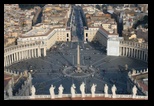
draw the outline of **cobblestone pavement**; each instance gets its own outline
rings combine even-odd
[[[57,95],[59,85],[62,84],[64,88],[64,93],[70,93],[70,88],[73,82],[76,86],[76,91],[77,93],[81,93],[79,89],[80,84],[84,81],[86,84],[86,93],[90,93],[90,89],[93,83],[97,84],[96,91],[96,93],[103,93],[104,85],[108,84],[109,88],[109,92],[111,95],[111,88],[113,84],[115,84],[117,88],[117,93],[127,93],[127,82],[127,71],[124,71],[124,67],[126,63],[127,64],[129,69],[133,68],[139,70],[148,68],[148,64],[135,59],[125,57],[109,56],[106,55],[105,47],[102,47],[100,44],[96,43],[90,43],[85,44],[82,42],[80,42],[80,58],[81,65],[86,66],[91,66],[95,68],[96,70],[95,75],[92,77],[80,78],[76,78],[66,77],[62,72],[65,66],[76,66],[77,62],[77,42],[69,42],[65,43],[61,43],[57,44],[57,49],[47,51],[47,56],[45,57],[36,58],[23,61],[14,64],[8,67],[9,69],[17,71],[22,72],[26,70],[33,70],[34,73],[32,74],[33,78],[32,84],[36,87],[36,94],[49,94],[49,89],[52,83],[55,87],[56,86],[55,92]]]

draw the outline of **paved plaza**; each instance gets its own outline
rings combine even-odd
[[[72,66],[72,67],[76,67],[77,63],[77,42],[66,42],[64,43],[60,42],[62,43],[57,43],[48,51],[47,52],[47,56],[45,57],[35,58],[26,60],[13,64],[7,68],[12,69],[10,70],[22,72],[26,70],[33,70],[32,74],[33,78],[32,82],[33,84],[36,88],[36,94],[49,94],[49,89],[52,83],[56,88],[54,93],[58,94],[58,88],[60,84],[62,84],[64,88],[64,94],[66,93],[70,93],[70,88],[73,83],[75,84],[77,93],[81,93],[79,89],[80,84],[85,81],[86,87],[86,93],[90,93],[90,89],[93,83],[97,85],[96,89],[96,93],[103,93],[104,86],[106,83],[109,87],[109,94],[111,94],[111,88],[114,83],[117,88],[117,93],[122,94],[127,94],[127,78],[128,72],[124,70],[125,63],[126,65],[127,63],[129,70],[133,68],[137,70],[146,69],[148,66],[148,64],[139,60],[134,59],[125,57],[113,56],[107,56],[106,53],[106,48],[99,44],[98,42],[94,43],[89,43],[79,42],[80,48],[80,62],[81,66],[92,67],[96,70],[93,76],[81,77],[78,78],[66,76],[63,72],[65,68]],[[74,71],[70,71],[69,75],[73,74]],[[86,70],[85,73],[89,74],[88,69],[86,73]]]

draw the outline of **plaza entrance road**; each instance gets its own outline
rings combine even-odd
[[[93,77],[79,78],[75,78],[67,77],[62,73],[63,69],[67,66],[76,66],[77,62],[77,46],[78,42],[65,42],[67,43],[62,43],[56,44],[54,45],[58,48],[47,51],[47,56],[45,57],[36,58],[30,59],[13,64],[7,68],[12,69],[10,70],[22,72],[26,70],[33,70],[34,73],[32,75],[33,79],[32,82],[33,84],[36,88],[36,94],[49,94],[49,89],[52,83],[55,87],[56,85],[55,93],[58,94],[58,88],[60,84],[62,84],[64,88],[64,93],[70,93],[70,88],[73,83],[76,85],[76,91],[77,93],[81,93],[79,89],[80,84],[83,82],[87,83],[86,84],[86,93],[90,93],[90,89],[93,83],[97,84],[96,93],[101,93],[105,91],[103,91],[105,83],[106,84],[108,84],[109,88],[109,92],[111,95],[111,87],[115,84],[117,88],[117,93],[125,93],[127,94],[127,72],[123,71],[125,64],[127,64],[129,69],[133,68],[139,70],[148,68],[148,64],[144,62],[134,59],[126,57],[112,56],[107,56],[106,53],[106,48],[101,46],[98,42],[94,43],[88,43],[84,44],[83,42],[79,42],[80,48],[80,61],[81,65],[87,66],[91,66],[95,68],[95,74]]]

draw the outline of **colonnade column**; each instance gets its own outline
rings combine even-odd
[[[26,56],[25,51],[22,51],[22,59],[25,59]]]
[[[141,59],[141,51],[139,49],[139,59]]]
[[[135,55],[136,49],[134,49],[133,54],[134,59],[136,56]]]
[[[140,57],[141,55],[140,59],[142,60],[142,55],[143,51],[141,49],[141,53]]]
[[[144,62],[144,52],[143,50],[142,59]]]
[[[36,50],[37,49],[33,49],[34,53],[34,57],[36,57],[36,52],[35,54]]]
[[[119,54],[121,57],[121,47],[119,47]]]
[[[44,56],[46,56],[46,47],[44,47]]]
[[[124,46],[123,49],[123,54],[122,54],[124,57]]]
[[[23,59],[27,58],[26,57],[26,51],[23,51]]]
[[[31,58],[31,50],[28,50],[28,57]]]
[[[11,65],[13,62],[13,54],[11,54]]]
[[[13,57],[14,63],[16,61],[15,57],[15,53],[13,53]]]
[[[29,50],[26,50],[27,56],[26,60],[27,59],[29,58]]]
[[[126,46],[126,56],[128,56],[128,48]]]
[[[10,62],[9,57],[10,56],[6,56],[7,63],[7,67],[8,66]]]
[[[139,50],[137,50],[137,57],[139,60]]]
[[[18,58],[19,55],[18,54],[19,52],[16,53],[17,59],[17,61],[19,61]]]
[[[28,50],[26,50],[26,59],[28,59]]]
[[[21,52],[19,52],[19,62],[21,59]]]
[[[21,58],[23,61],[23,51],[21,51]]]
[[[32,58],[34,58],[33,52],[35,51],[32,49]]]
[[[6,56],[7,66],[9,65],[9,61],[10,61],[8,57],[9,56]]]
[[[131,55],[131,50],[130,52],[131,48],[129,48],[129,58]]]
[[[10,65],[10,59],[8,54],[7,58],[8,62],[8,65]]]
[[[6,66],[8,66],[8,61],[9,63],[8,57],[7,55],[6,58]]]
[[[39,47],[38,50],[38,57],[41,57],[41,51]]]

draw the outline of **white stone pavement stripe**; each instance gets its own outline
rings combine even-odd
[[[73,66],[74,64],[74,55],[72,55],[72,56]]]
[[[58,60],[63,66],[64,63],[63,62]],[[49,57],[47,58],[54,59],[50,57]],[[63,58],[60,59],[63,59],[65,61],[67,61]],[[61,58],[57,58],[59,59]]]
[[[96,78],[92,78],[98,80],[99,81],[105,83],[103,84],[111,85],[111,84],[103,80],[98,79]]]
[[[103,64],[106,64],[108,62],[104,62],[99,64],[98,64],[94,67],[97,67]],[[109,62],[110,62],[114,60],[118,59],[118,57],[115,58],[108,61]]]
[[[102,60],[106,59],[107,57],[106,55],[105,57],[97,61],[90,65],[93,65]]]
[[[66,78],[58,78],[61,80],[58,80],[52,83],[53,84],[58,82]]]
[[[39,59],[52,65],[54,64],[48,61],[46,61],[44,60],[39,58]],[[54,65],[60,66],[61,68],[61,65],[55,64]]]
[[[73,44],[71,41],[71,49],[73,45]]]

